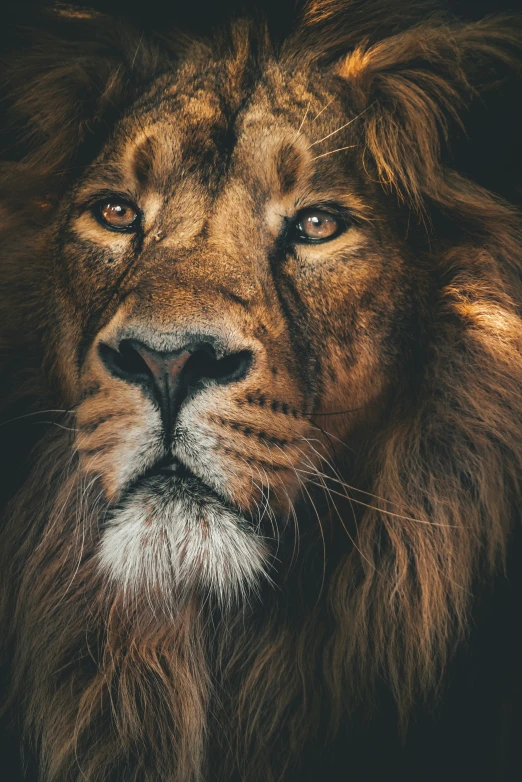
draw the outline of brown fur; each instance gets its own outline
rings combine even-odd
[[[4,487],[1,618],[11,681],[5,704],[44,780],[127,780],[281,779],[295,769],[307,743],[334,739],[357,701],[370,698],[381,676],[394,694],[403,723],[416,699],[434,693],[456,644],[466,635],[472,591],[501,568],[520,503],[522,455],[522,356],[520,236],[515,209],[453,171],[442,161],[462,109],[497,66],[514,65],[522,40],[513,19],[466,25],[438,17],[419,23],[402,7],[395,18],[382,3],[309,3],[296,30],[277,48],[263,24],[237,21],[208,41],[185,38],[175,31],[143,35],[126,24],[119,28],[98,14],[52,13],[29,54],[10,56],[5,79],[16,144],[3,168],[2,345],[4,449],[13,449],[13,473],[22,485]],[[267,503],[270,580],[221,602],[203,588],[204,556],[189,581],[166,588],[159,580],[129,595],[97,567],[104,522],[125,491],[121,465],[155,437],[154,410],[138,389],[108,376],[95,349],[128,324],[171,330],[204,323],[225,335],[232,350],[251,349],[257,361],[244,382],[216,390],[193,424],[207,444],[196,460],[215,476],[227,500],[247,515]],[[291,214],[296,199],[306,206],[335,201],[350,211],[354,225],[333,242],[278,256],[281,214]],[[149,220],[140,247],[97,226],[83,204],[103,189],[134,194]]]

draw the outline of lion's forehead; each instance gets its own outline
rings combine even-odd
[[[179,79],[161,77],[120,124],[93,171],[93,177],[99,181],[108,176],[112,184],[150,196],[154,191],[164,199],[168,198],[173,210],[190,216],[196,224],[227,191],[227,200],[243,206],[266,203],[279,196],[284,200],[292,190],[301,186],[301,192],[295,193],[294,202],[309,189],[314,174],[315,146],[324,135],[341,125],[343,116],[335,94],[330,94],[319,76],[311,81],[307,73],[291,74],[272,63],[245,94],[239,106],[229,100],[224,77],[228,69],[211,68],[209,73],[191,81],[186,75]],[[329,183],[335,186],[335,175]]]

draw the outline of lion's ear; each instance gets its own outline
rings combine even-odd
[[[461,115],[473,98],[497,83],[511,68],[521,68],[522,28],[519,21],[502,18],[467,24],[435,18],[373,44],[359,44],[337,62],[335,70],[350,89],[351,100],[364,115],[366,145],[382,182],[391,187],[421,212],[424,208],[426,198],[448,205],[450,198],[448,173],[442,165],[441,147],[447,145],[451,123],[462,124]]]
[[[61,178],[70,166],[81,164],[86,146],[93,145],[104,129],[110,127],[110,117],[118,117],[140,79],[150,75],[159,63],[159,51],[135,29],[103,14],[86,9],[76,10],[66,6],[58,6],[38,13],[23,25],[13,25],[12,33],[3,53],[2,86],[5,119],[0,126],[2,157],[10,170],[21,164],[20,175],[25,171],[46,179],[53,176]]]

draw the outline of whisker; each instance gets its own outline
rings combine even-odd
[[[404,515],[392,512],[364,502],[355,498],[342,493],[328,487],[328,490],[336,495],[352,501],[360,505],[391,517],[400,519],[404,521],[409,521],[420,524],[439,527],[461,529],[460,525],[455,525],[445,524],[437,522],[433,522]],[[314,475],[314,472],[302,470],[301,471],[310,475]],[[315,483],[312,480],[311,483]]]
[[[357,451],[351,446],[343,440],[332,433],[324,429],[315,422],[311,422],[313,426],[321,432],[328,440],[329,444],[333,447],[332,439],[333,440],[340,444],[344,448],[350,451],[357,456],[359,455]]]
[[[364,405],[359,407],[350,409],[342,411],[338,411],[323,413],[301,413],[302,417],[312,418],[319,417],[326,417],[330,416],[343,415],[362,410],[366,407]]]
[[[314,161],[318,159],[335,153],[341,151],[353,148],[357,145],[349,145],[347,146],[341,147],[334,150],[323,153],[312,158],[311,161]]]
[[[315,428],[319,430],[328,441],[329,447],[330,445],[332,455],[332,459],[335,461],[336,457],[334,444],[333,443],[331,438],[329,434],[317,424],[316,424],[312,422],[312,424]]]
[[[289,504],[289,508],[293,514],[294,520],[294,524],[296,531],[296,535],[294,538],[294,543],[290,565],[292,564],[296,555],[296,544],[298,550],[299,529],[294,506],[289,496],[287,491],[283,488]],[[260,441],[265,447],[269,455],[273,465],[275,464],[269,447],[266,441],[264,439]],[[277,528],[278,546],[277,551],[278,551],[280,540],[279,526],[277,525],[277,521],[274,516],[274,522]],[[275,443],[274,444],[281,452],[283,456],[289,462],[288,458],[280,446]],[[303,483],[302,482],[296,472],[296,475],[298,482]],[[296,470],[290,462],[290,469]]]
[[[339,472],[334,465],[330,462],[312,446],[314,451],[320,459],[324,461],[337,477],[334,477],[330,475],[325,476],[330,480],[341,485],[343,487],[367,496],[396,507],[401,508],[398,504],[388,499],[352,485],[343,480]],[[322,432],[329,437],[332,437],[345,447],[350,448],[348,445],[341,440],[330,433],[328,433],[321,429]],[[318,440],[311,440],[308,438],[304,438],[308,443],[316,442],[321,445],[324,445]],[[420,522],[423,520],[412,519]],[[409,517],[405,516],[402,518],[406,519]],[[430,522],[422,522],[426,524]],[[378,508],[373,509],[380,510]]]
[[[25,419],[34,416],[38,415],[42,415],[51,413],[66,414],[74,414],[74,407],[68,409],[49,409],[31,412],[0,422],[0,427],[16,421]]]
[[[79,571],[82,560],[85,544],[87,520],[84,516],[84,504],[87,494],[91,488],[100,477],[96,475],[88,484],[83,486],[80,498],[77,497],[76,510],[76,531],[81,527],[81,539],[79,551],[74,571],[65,590],[62,595],[58,604],[59,605],[64,601]],[[95,506],[99,501],[103,494],[102,490],[98,495],[95,502],[90,510],[92,512]],[[77,485],[77,496],[80,490],[81,483]]]
[[[260,492],[261,498],[261,502],[264,502],[264,509],[258,506],[259,512],[259,526],[261,527],[262,522],[265,516],[268,516],[272,529],[274,539],[276,539],[276,533],[272,525],[272,518],[271,518],[268,506],[267,498],[261,473],[256,463],[252,466],[254,466],[259,476],[260,486],[256,486]],[[265,477],[269,480],[267,475],[265,470]]]
[[[144,35],[143,31],[142,33],[139,41],[130,66],[131,70],[134,68],[134,65],[140,48],[143,40]]]
[[[312,122],[316,121],[326,109],[330,106],[333,101],[335,97],[336,96],[332,96],[332,97],[328,102],[319,112],[311,121]]]
[[[328,500],[332,502],[334,508],[348,537],[356,549],[371,566],[372,564],[359,548],[345,524],[341,516],[333,497],[332,493],[326,483],[326,476],[324,473],[320,472],[317,466],[313,464],[312,466],[315,474],[320,476],[321,482],[324,488]],[[359,532],[357,521],[357,516],[350,497],[346,493],[346,497],[348,500],[350,507],[357,536]],[[307,440],[308,444],[316,454],[320,460],[328,464],[328,462],[325,457],[321,455],[313,445],[311,440]],[[336,475],[339,475],[339,471],[335,468],[331,467]],[[330,439],[328,438],[329,442],[333,449]]]
[[[332,496],[332,491],[327,487],[322,475],[312,463],[310,463],[306,454],[304,455],[308,462],[308,467],[309,465],[322,482],[318,484],[311,481],[307,481],[321,488],[325,491],[325,495],[332,504],[334,509],[345,532],[350,541],[356,550],[360,555],[370,566],[375,572],[380,573],[371,561],[363,552],[357,544],[354,538],[348,529],[336,504]],[[353,507],[350,502],[350,504],[355,521],[355,513]],[[387,579],[383,574],[378,574]]]
[[[334,493],[345,497],[348,501],[352,510],[355,525],[357,529],[357,519],[353,505],[353,501],[359,504],[366,505],[349,496],[347,492],[343,495],[325,486],[324,477],[339,483],[343,486],[343,481],[321,474],[321,484],[313,484],[325,489],[325,496],[331,499],[340,521],[346,533],[356,549],[361,555],[376,572],[379,572],[373,563],[364,555],[355,542],[352,536],[346,527],[336,505],[331,496]],[[452,583],[467,594],[471,594],[466,588],[453,579],[449,575],[439,568],[436,569]],[[429,522],[418,519],[413,519],[413,521],[423,524],[430,524],[434,526],[453,528],[456,525],[446,525],[433,522]],[[319,471],[315,465],[309,464],[312,469],[311,475],[319,476]],[[319,458],[327,464],[329,463],[312,445],[312,448]],[[366,507],[391,515],[387,511],[368,505]],[[370,496],[377,496],[354,488],[355,491],[359,491]],[[390,501],[378,498],[393,505],[396,505]],[[384,578],[388,580],[383,574],[379,574]],[[328,465],[333,469],[332,465]]]
[[[294,563],[299,558],[300,544],[300,530],[294,503],[290,498],[288,491],[284,490],[288,501],[289,509],[286,522],[287,524],[291,514],[295,531],[293,538],[294,542],[292,550],[292,555],[289,564],[289,568],[291,569]],[[299,476],[296,475],[299,484],[301,487],[302,482]]]
[[[282,452],[283,457],[287,459],[296,475],[299,484],[306,494],[316,515],[320,531],[323,551],[323,565],[320,588],[316,603],[316,606],[322,594],[324,587],[326,576],[326,563],[327,559],[326,550],[326,543],[323,526],[319,512],[307,487],[305,482],[301,479],[295,467],[290,461],[287,455],[280,447],[280,446],[276,444],[274,445]]]
[[[438,572],[439,572],[452,583],[465,593],[472,596],[472,593],[459,583],[453,579],[450,575],[439,568],[437,568]],[[434,526],[446,528],[455,528],[456,525],[441,524],[436,522],[429,522],[418,519],[410,519],[417,523],[426,524],[430,524]],[[347,494],[338,496],[346,496],[350,504],[354,518],[354,522],[357,528],[357,520],[355,512],[353,508],[353,502],[365,505],[365,504],[358,501],[355,498],[351,497]],[[364,556],[353,540],[338,512],[341,523],[343,527],[354,544],[355,547],[372,567],[372,568],[376,570],[375,566]],[[369,494],[369,496],[374,496],[393,505],[396,505],[389,500],[385,500],[362,490],[354,489],[354,490],[365,494]],[[382,509],[367,505],[365,506],[380,512],[390,515],[392,515],[388,512]],[[318,471],[315,465],[309,465],[313,471],[311,474],[318,475]],[[333,493],[340,494],[331,489],[327,488],[324,490],[329,494]],[[312,445],[313,449],[321,459],[327,463],[327,460],[319,454]],[[324,476],[330,480],[334,480],[337,482],[342,484],[343,482],[333,478],[330,476]],[[323,481],[321,478],[321,488],[323,485]],[[407,519],[410,517],[401,517]],[[334,502],[335,509],[337,509]],[[382,574],[383,577],[386,577]],[[395,515],[399,514],[392,514]]]
[[[373,103],[368,106],[361,112],[355,117],[345,123],[341,126],[335,130],[331,132],[322,138],[312,143],[308,148],[309,149],[317,144],[321,143],[350,125],[359,118],[374,105]]]
[[[273,532],[274,539],[276,540],[276,550],[275,555],[277,556],[279,551],[280,541],[280,532],[275,515],[270,506],[270,484],[268,476],[265,469],[262,467],[266,480],[267,489],[266,500],[266,509],[271,525]],[[272,463],[273,465],[273,459],[271,459]]]
[[[45,424],[49,425],[53,425],[58,427],[64,430],[72,432],[76,432],[80,431],[76,428],[67,427],[56,422],[52,421],[35,421],[34,424],[37,425]]]
[[[310,107],[311,101],[312,100],[309,100],[303,118],[299,127],[293,139],[292,140],[291,144],[294,144],[300,134],[306,119]]]

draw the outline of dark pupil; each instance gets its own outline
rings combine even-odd
[[[338,225],[334,218],[327,214],[316,213],[306,215],[301,222],[299,227],[303,235],[311,239],[321,240],[330,238],[336,232]]]
[[[107,203],[103,211],[105,217],[109,222],[113,222],[119,224],[124,224],[132,222],[132,214],[127,205]]]

